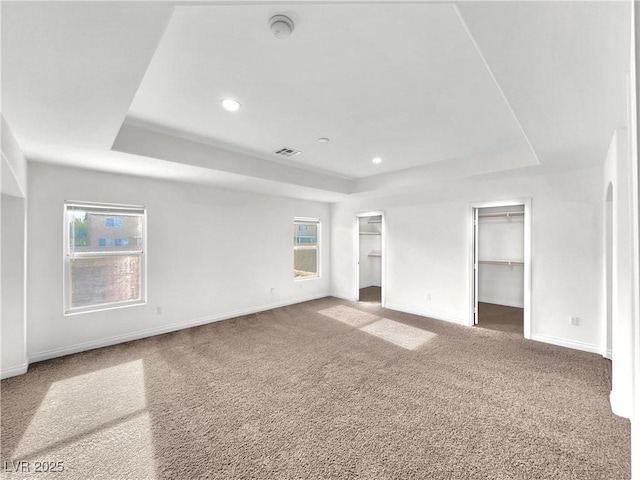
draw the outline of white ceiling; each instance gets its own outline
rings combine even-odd
[[[448,159],[459,158],[527,142],[452,5],[377,5],[300,5],[290,9],[297,27],[287,40],[274,38],[266,21],[281,10],[268,5],[177,7],[128,112],[133,118],[172,129],[178,136],[193,135],[219,145],[235,147],[268,160],[279,159],[272,152],[282,147],[292,147],[303,152],[286,163],[354,179]],[[220,107],[220,98],[237,97],[244,107],[233,115]],[[383,157],[383,163],[375,166],[370,160],[375,156]],[[329,137],[330,144],[317,144],[318,137]]]
[[[629,63],[630,2],[479,2],[461,3],[279,2],[276,6],[263,2],[211,2],[206,3],[124,2],[2,2],[2,113],[29,159],[88,168],[203,183],[209,185],[327,201],[339,201],[352,195],[464,176],[529,167],[546,168],[588,165],[603,162],[614,129],[626,124],[626,75]],[[288,14],[297,24],[294,33],[286,40],[275,39],[268,30],[267,20],[276,13]],[[219,100],[229,95],[244,105],[235,115],[220,109]],[[302,155],[282,159],[271,152],[285,146],[303,151]],[[373,155],[384,158],[380,166],[370,163]],[[317,137],[330,137],[330,144],[317,144]]]

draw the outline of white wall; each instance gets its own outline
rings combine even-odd
[[[407,311],[464,324],[470,324],[471,260],[470,256],[471,226],[469,204],[477,202],[532,198],[532,338],[590,351],[600,352],[601,335],[602,203],[601,193],[602,167],[589,168],[545,175],[534,169],[520,173],[490,175],[453,182],[444,182],[414,192],[375,199],[364,198],[333,205],[332,214],[332,285],[336,296],[353,299],[355,294],[353,274],[353,214],[360,211],[384,210],[386,223],[385,282],[387,307]],[[570,326],[570,316],[580,317],[580,326]]]
[[[26,372],[27,366],[26,339],[26,236],[26,219],[27,163],[13,134],[2,116],[0,120],[2,141],[1,150],[0,184],[2,185],[0,200],[0,231],[2,240],[0,244],[0,334],[1,338],[0,353],[0,376],[4,378]]]
[[[31,361],[42,359],[138,337],[327,295],[330,289],[330,207],[326,204],[219,190],[187,184],[93,172],[31,162],[29,175],[28,238],[28,330],[28,353]],[[68,316],[63,316],[63,204],[65,200],[101,202],[143,205],[147,207],[148,249],[148,305]],[[295,216],[320,218],[322,222],[322,278],[297,282],[293,280],[292,222]]]
[[[27,162],[22,152],[18,143],[3,116],[0,114],[0,132],[2,156],[2,192],[13,196],[22,197],[26,197],[27,177]]]
[[[478,259],[494,261],[515,261],[524,262],[524,216],[504,217],[480,217],[478,227]],[[509,266],[492,264],[478,263],[478,296],[480,302],[524,308],[524,265]],[[482,208],[479,214],[513,211],[522,211],[524,206],[514,207]]]
[[[632,478],[640,480],[640,409],[638,405],[640,401],[640,168],[638,154],[638,141],[640,124],[638,120],[640,80],[638,73],[640,66],[640,11],[636,2],[631,2],[632,14],[632,29],[630,55],[630,66],[628,90],[628,123],[630,142],[631,188],[631,206],[632,216],[631,225],[633,242],[632,247],[634,254],[630,261],[633,265],[633,278],[632,282],[633,294],[633,306],[632,329],[627,333],[633,337],[632,352],[632,364],[628,366],[632,372],[632,412],[631,423],[632,439],[631,443],[632,471]]]
[[[632,367],[633,337],[629,334],[633,327],[633,264],[631,260],[634,257],[632,239],[631,169],[627,130],[619,129],[614,134],[605,163],[604,180],[600,195],[603,201],[603,215],[605,214],[607,190],[612,185],[613,200],[612,277],[612,302],[611,307],[612,321],[611,338],[612,354],[612,385],[611,402],[614,413],[630,418],[632,414]],[[603,307],[603,317],[606,318],[606,282],[604,282],[602,295],[605,300]],[[603,227],[603,258],[606,258],[606,233]],[[606,280],[606,260],[601,273]],[[606,324],[602,334],[606,336]]]
[[[1,283],[1,346],[2,378],[26,372],[26,356],[25,341],[26,337],[25,316],[25,199],[2,194],[0,211],[2,228],[2,239],[0,261],[3,267],[0,273]]]

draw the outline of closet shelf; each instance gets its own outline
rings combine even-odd
[[[382,220],[380,219],[369,219],[367,223],[372,224],[377,224],[382,223]]]
[[[367,255],[370,257],[382,257],[382,253],[379,251],[374,251],[376,250],[372,251]]]
[[[505,261],[483,260],[479,260],[478,263],[481,264],[501,265],[510,266],[524,266],[524,262],[522,261]]]
[[[360,235],[381,235],[381,233],[379,232],[362,232],[361,230]]]
[[[479,218],[500,217],[504,217],[508,218],[515,217],[520,217],[524,216],[524,212],[494,212],[492,213],[479,214],[478,216]]]

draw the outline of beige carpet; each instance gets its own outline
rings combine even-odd
[[[376,303],[381,304],[381,287],[371,286],[370,287],[366,287],[359,290],[359,301],[367,303]]]
[[[517,334],[524,335],[524,309],[488,303],[478,302],[478,327]]]
[[[609,413],[606,364],[600,356],[524,340],[520,335],[484,329],[462,327],[363,304],[329,298],[35,364],[24,374],[1,382],[2,461],[28,460],[32,473],[37,461],[63,462],[64,472],[31,478],[82,479],[196,479],[356,479],[628,479],[630,475],[629,423]],[[24,474],[6,474],[5,478],[30,478]]]

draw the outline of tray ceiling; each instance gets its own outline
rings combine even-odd
[[[467,3],[363,2],[211,2],[4,2],[2,9],[2,113],[29,159],[101,170],[202,183],[215,186],[328,201],[453,178],[531,167],[548,168],[589,165],[603,161],[613,130],[626,123],[626,74],[629,66],[630,6],[622,2],[471,2]],[[288,39],[275,39],[267,25],[273,14],[286,14],[295,21],[295,30]],[[236,97],[243,107],[233,114],[220,108],[221,98]],[[283,146],[303,153],[285,159],[272,153]],[[317,143],[319,137],[329,137],[330,143]],[[376,156],[383,158],[380,164],[370,162]]]

